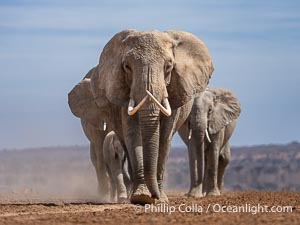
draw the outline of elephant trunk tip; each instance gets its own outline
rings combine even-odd
[[[147,187],[149,190],[151,194],[151,197],[157,199],[161,198],[160,197],[160,192],[158,186],[157,179],[155,178],[152,179],[148,178],[149,179],[145,179],[145,184],[146,182]]]

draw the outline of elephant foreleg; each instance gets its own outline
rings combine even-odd
[[[203,190],[204,170],[204,133],[200,130],[194,130],[192,134],[192,138],[191,139],[189,148],[192,152],[192,157],[191,159],[193,163],[194,161],[194,167],[193,172],[195,173],[194,178],[194,184],[193,188],[191,192],[191,196],[196,197],[202,197],[203,195]]]
[[[96,173],[98,185],[98,193],[100,197],[100,201],[105,202],[109,202],[110,200],[109,194],[110,192],[110,186],[108,174],[105,163],[104,159],[103,150],[103,145],[104,139],[107,133],[106,131],[101,131],[92,126],[90,123],[84,120],[81,120],[82,127],[87,138],[89,139],[90,143],[90,157]]]
[[[172,134],[170,134],[164,141],[162,145],[160,147],[158,161],[157,174],[158,182],[160,193],[160,197],[159,201],[168,203],[168,199],[166,194],[163,189],[163,182],[165,167],[168,156],[170,149]]]
[[[110,187],[110,202],[116,202],[117,193],[116,184],[114,178],[114,176],[111,171],[108,164],[107,166],[106,164],[106,169],[108,173],[109,177]]]
[[[218,187],[220,191],[223,189],[223,183],[225,170],[228,164],[229,164],[230,158],[230,145],[228,141],[222,149],[220,153],[219,159],[218,176]]]
[[[168,117],[164,117],[162,120],[161,125],[161,129],[160,142],[158,159],[157,170],[157,176],[159,188],[161,195],[160,201],[164,202],[168,202],[168,198],[163,189],[163,181],[166,163],[170,150],[172,137],[175,132],[176,125],[173,121],[177,121],[179,116],[180,116],[180,110],[172,111],[173,115],[174,116]]]
[[[123,172],[124,182],[127,190],[127,194],[129,197],[132,190],[132,182],[131,178],[132,179],[130,175],[129,174],[129,163],[127,159],[127,157],[123,163]]]
[[[178,133],[181,138],[186,145],[188,149],[189,164],[190,178],[190,187],[188,193],[184,194],[187,196],[192,196],[192,194],[191,194],[193,189],[196,185],[195,186],[196,180],[196,164],[195,160],[196,160],[195,154],[192,142],[192,138],[190,141],[189,138],[190,127],[188,119],[181,127],[178,131]]]
[[[206,195],[209,196],[216,196],[220,195],[220,191],[219,190],[217,180],[218,182],[218,174],[219,160],[220,148],[220,144],[223,140],[222,136],[218,133],[212,136],[213,142],[209,144],[209,148],[207,152],[207,159],[205,167],[206,166],[207,166],[206,187],[207,191]]]
[[[91,142],[90,145],[90,155],[93,166],[94,166],[97,178],[98,185],[97,189],[100,196],[100,201],[105,202],[109,202],[110,184],[110,183],[107,170],[105,164],[102,150],[103,146],[103,142],[100,140],[97,142]]]
[[[122,171],[115,177],[114,176],[114,181],[117,188],[117,194],[118,202],[121,203],[126,201],[127,199],[127,191],[126,187],[124,183],[124,177]]]
[[[196,186],[196,178],[197,180],[196,173],[197,172],[196,161],[195,150],[191,142],[190,144],[189,142],[188,147],[188,154],[189,160],[190,178],[190,189],[188,193],[187,192],[187,196],[193,196],[193,193]],[[192,142],[192,141],[193,140],[189,141]]]

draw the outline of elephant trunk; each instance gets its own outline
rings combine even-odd
[[[205,135],[205,131],[201,130],[196,130],[196,132],[195,136],[197,140],[198,143],[196,144],[199,146],[199,150],[197,154],[197,162],[198,180],[198,184],[202,186],[203,186],[204,177],[205,161],[205,148],[204,143]]]
[[[199,182],[203,187],[204,175],[205,160],[204,151],[205,151],[204,146],[204,133],[203,131],[199,131],[199,137],[201,142],[200,147],[200,151],[197,157],[198,167],[198,176]]]
[[[143,146],[143,156],[144,172],[144,176],[145,182],[153,198],[160,199],[160,193],[157,180],[157,164],[158,160],[159,140],[159,130],[160,126],[159,113],[160,113],[159,109],[153,109],[155,108],[153,104],[151,104],[145,109],[141,109],[139,112],[139,121],[141,126],[141,130]]]

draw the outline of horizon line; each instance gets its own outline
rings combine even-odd
[[[75,144],[73,145],[57,145],[45,146],[33,147],[7,148],[2,148],[1,147],[0,152],[7,151],[17,151],[32,150],[36,150],[40,149],[40,150],[44,149],[63,148],[84,148],[89,147],[89,144]],[[231,148],[247,148],[263,146],[284,146],[294,144],[300,144],[300,142],[295,140],[285,143],[271,143],[261,144],[243,145],[232,145]],[[188,147],[184,144],[182,145],[175,145],[171,146],[171,149],[180,148],[186,148]]]

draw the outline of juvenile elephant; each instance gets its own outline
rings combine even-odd
[[[103,149],[103,154],[106,167],[109,175],[110,181],[111,200],[113,201],[117,198],[117,202],[124,202],[127,200],[128,194],[130,187],[130,179],[128,171],[128,163],[126,163],[125,151],[118,138],[116,134],[112,131],[106,135],[104,140]]]
[[[143,204],[152,203],[156,200],[167,201],[167,197],[163,190],[163,176],[173,134],[179,129],[187,118],[191,110],[195,94],[204,91],[213,71],[213,65],[207,49],[203,42],[193,35],[186,32],[173,30],[164,32],[154,31],[141,32],[133,30],[124,30],[113,37],[105,46],[100,57],[99,64],[90,71],[90,80],[81,82],[69,93],[69,105],[74,115],[81,118],[86,118],[90,121],[94,121],[93,117],[99,116],[112,126],[112,130],[117,134],[122,145],[126,146],[132,171],[133,183],[133,191],[130,199],[132,203]],[[90,105],[98,107],[97,113],[89,116]],[[86,93],[92,93],[93,99],[87,98]]]
[[[201,197],[204,195],[212,196],[219,195],[223,185],[223,180],[225,169],[229,162],[230,158],[230,149],[229,140],[235,128],[241,110],[239,101],[229,89],[217,88],[215,89],[208,89],[204,92],[199,94],[195,97],[193,107],[189,118],[181,128],[179,131],[181,137],[188,147],[189,155],[190,171],[191,185],[187,196]]]

